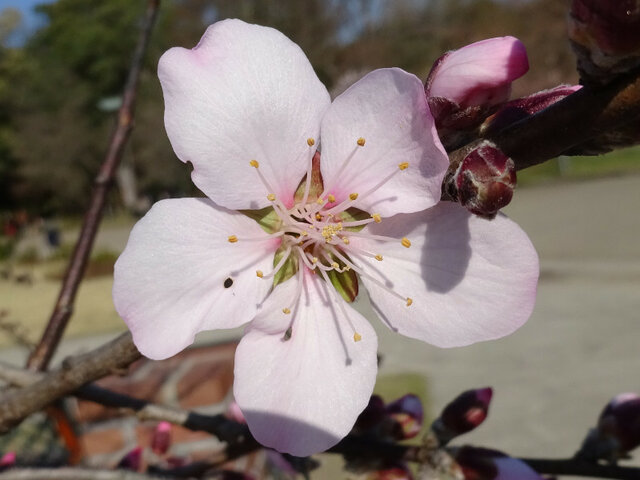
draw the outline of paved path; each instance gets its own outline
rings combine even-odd
[[[496,392],[490,417],[480,429],[464,437],[465,442],[492,446],[520,456],[562,457],[573,454],[588,427],[592,426],[601,409],[612,395],[626,391],[640,391],[640,175],[537,187],[520,190],[506,212],[528,232],[541,257],[542,272],[536,309],[529,323],[509,338],[458,349],[442,350],[392,334],[376,322],[384,361],[381,373],[413,371],[425,374],[436,411],[464,389],[492,385]],[[110,236],[104,238],[109,246],[123,244],[124,238]],[[67,344],[65,352],[79,348],[83,342],[75,341]],[[7,350],[0,357],[15,359],[18,352]],[[91,343],[104,340],[96,337]]]

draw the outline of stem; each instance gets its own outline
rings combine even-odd
[[[95,181],[95,185],[88,209],[85,215],[80,234],[64,277],[59,295],[47,325],[38,344],[28,359],[27,366],[35,370],[45,370],[57,348],[72,313],[76,295],[85,272],[88,260],[103,213],[108,192],[123,154],[125,145],[133,127],[134,110],[138,83],[143,61],[157,14],[160,0],[149,0],[139,39],[134,54],[123,96],[123,103],[118,113],[117,121],[105,157]]]

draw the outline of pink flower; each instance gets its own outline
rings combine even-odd
[[[436,134],[420,79],[396,68],[372,72],[332,102],[300,48],[276,30],[227,19],[210,27],[195,49],[172,48],[160,59],[159,74],[166,104],[165,127],[178,158],[193,164],[192,180],[209,197],[162,200],[134,227],[125,250],[115,266],[114,302],[142,354],[154,359],[168,358],[192,343],[198,331],[248,325],[236,352],[234,394],[253,435],[263,444],[300,457],[327,449],[347,434],[370,399],[377,371],[377,337],[369,323],[344,300],[353,300],[362,281],[385,323],[396,332],[447,348],[505,336],[527,321],[533,307],[538,273],[538,258],[526,235],[503,215],[490,222],[472,216],[457,204],[438,204],[442,179],[449,163]],[[313,161],[321,142],[322,162]],[[306,175],[314,181],[300,183]]]

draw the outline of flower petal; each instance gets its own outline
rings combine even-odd
[[[427,96],[432,97],[443,97],[453,101],[464,107],[480,105],[494,105],[507,100],[510,92],[511,82],[525,74],[529,67],[526,50],[523,44],[516,38],[507,36],[482,40],[445,54],[435,65],[427,80]]]
[[[116,309],[131,331],[135,344],[144,355],[153,359],[162,359],[173,355],[193,342],[195,334],[204,330],[236,327],[252,319],[257,311],[257,305],[265,296],[271,284],[256,277],[256,269],[270,271],[274,253],[280,243],[279,238],[269,238],[256,222],[241,214],[218,207],[207,199],[185,198],[159,201],[133,228],[125,250],[116,263],[114,271],[113,299]],[[229,235],[235,235],[240,239],[235,244],[228,241]],[[242,241],[248,237],[265,239],[258,241]]]
[[[366,406],[373,389],[377,368],[377,338],[374,330],[362,316],[345,303],[348,320],[328,295],[326,284],[305,269],[304,288],[297,309],[290,315],[284,315],[280,309],[292,300],[298,279],[294,278],[278,286],[266,301],[262,310],[248,328],[236,351],[234,394],[252,433],[259,442],[280,451],[299,456],[305,456],[330,448],[350,431],[359,414]],[[290,339],[285,340],[284,335],[293,317],[293,322]],[[349,321],[362,338],[354,343],[354,333]]]
[[[439,201],[441,193],[441,183],[450,162],[439,140],[420,79],[397,68],[377,70],[369,74],[335,99],[322,123],[322,155],[321,168],[325,186],[328,192],[333,193],[338,201],[346,199],[350,193],[358,193],[359,197],[354,206],[370,212],[377,212],[384,216],[419,211],[430,207]],[[397,171],[396,175],[383,185],[376,187],[384,178]],[[399,163],[408,162],[410,168],[398,172]],[[360,147],[356,143],[359,138],[366,140],[364,146]],[[353,154],[344,171],[341,165]]]
[[[376,307],[388,326],[402,334],[442,347],[461,346],[508,335],[524,324],[531,314],[535,301],[539,266],[537,254],[526,234],[512,221],[501,215],[490,221],[471,215],[461,206],[447,201],[429,210],[410,215],[397,215],[378,224],[371,224],[363,231],[396,237],[407,237],[412,244],[410,248],[403,247],[400,242],[382,242],[352,238],[352,244],[383,255],[382,263],[369,258],[360,259],[369,273],[401,295],[412,298],[413,302],[409,307],[366,277],[362,279]]]
[[[257,209],[268,205],[266,194],[273,193],[290,205],[295,190],[306,171],[307,165],[317,146],[307,145],[307,138],[318,138],[320,121],[330,102],[328,92],[318,79],[306,57],[299,47],[278,31],[271,28],[247,24],[239,20],[225,20],[212,25],[194,49],[172,48],[163,55],[159,63],[158,72],[165,99],[165,124],[169,138],[178,157],[184,162],[192,162],[194,169],[192,176],[194,183],[217,204],[232,209]],[[269,193],[248,163],[254,159],[258,161],[262,172],[273,188]]]

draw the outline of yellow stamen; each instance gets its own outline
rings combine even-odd
[[[308,232],[306,231],[302,231],[301,234],[301,236],[308,236]]]
[[[329,194],[328,197],[329,202],[332,203],[336,201],[334,200],[336,200],[334,195],[333,194]]]
[[[316,202],[318,205],[322,205],[324,202],[325,201],[321,198],[318,198],[316,201]]]
[[[320,213],[316,213],[316,217],[315,215],[317,221],[321,221],[322,219],[322,215]]]
[[[407,162],[403,162],[397,165],[400,170],[405,170],[409,167],[409,163]]]
[[[407,297],[406,301],[406,305],[407,307],[411,306],[413,302],[412,298],[408,297]]]
[[[255,168],[259,168],[259,162],[256,160],[254,159],[249,162],[250,166],[254,167]]]
[[[405,237],[404,236],[401,240],[401,245],[407,248],[408,248],[412,245],[411,244],[410,240]]]
[[[263,278],[263,272],[261,270],[257,270],[256,273],[257,277],[262,278]]]
[[[228,241],[231,243],[236,243],[238,241],[238,237],[235,235],[231,235],[228,237]]]
[[[315,140],[313,138],[309,138],[307,139],[307,143],[309,146],[313,146],[315,144]]]
[[[383,256],[379,254],[376,254],[374,258],[379,261],[382,261],[383,260]]]
[[[283,308],[282,311],[285,314],[290,314],[291,312],[289,308]]]
[[[350,200],[355,201],[358,197],[358,193],[351,193],[349,196]]]
[[[358,342],[361,341],[362,338],[360,334],[356,332],[355,332],[353,336],[354,342]]]
[[[335,269],[339,269],[339,264],[336,262],[334,262],[330,265]]]
[[[276,200],[276,195],[272,193],[271,193],[267,195],[267,199],[272,202]]]
[[[381,223],[382,219],[381,220],[381,215],[377,213],[375,213],[371,215],[371,218],[373,218],[375,223]]]
[[[357,141],[357,145],[362,147],[363,146],[365,145],[365,139],[363,137],[359,137]]]
[[[348,245],[350,242],[349,238],[347,237],[342,237],[342,240],[344,244]]]
[[[312,264],[316,264],[318,262],[318,258],[316,257],[312,257],[312,261],[311,262]]]

